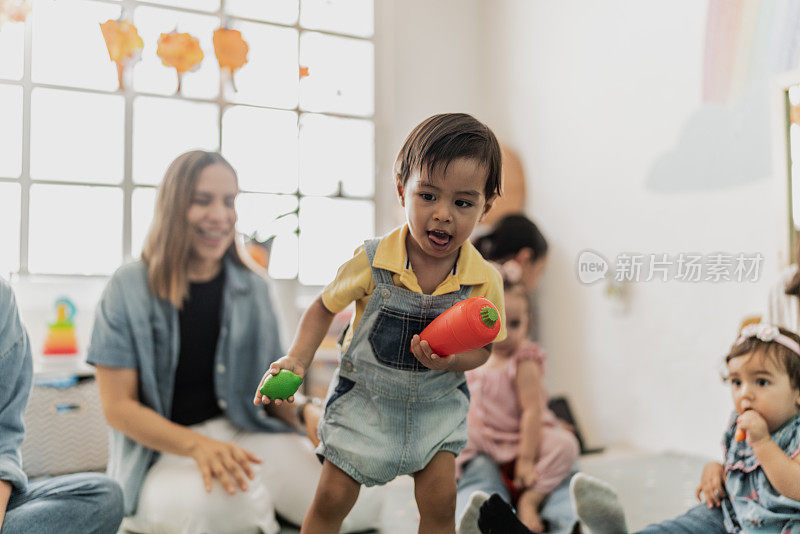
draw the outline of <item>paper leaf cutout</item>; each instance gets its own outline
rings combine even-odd
[[[204,57],[203,52],[199,44],[199,40],[187,33],[178,33],[174,31],[169,33],[161,33],[158,43],[157,54],[165,66],[175,68],[178,75],[178,85],[177,92],[180,92],[182,75],[186,72],[198,69]]]
[[[31,10],[31,5],[30,0],[0,0],[0,29],[5,22],[24,22]]]
[[[220,28],[214,31],[213,38],[213,42],[217,59],[221,68],[227,68],[233,73],[247,63],[247,56],[249,49],[249,45],[243,40],[240,31],[224,28]]]
[[[143,46],[143,42],[135,26],[128,21],[110,19],[104,23],[100,24],[101,29],[108,51],[110,59],[115,62],[117,66],[119,85],[119,89],[123,90],[123,72],[127,65],[138,60],[140,56]]]
[[[217,59],[221,69],[226,76],[230,81],[235,92],[236,90],[233,76],[236,71],[247,63],[247,55],[249,50],[249,46],[243,39],[239,31],[220,27],[213,33],[213,42]]]

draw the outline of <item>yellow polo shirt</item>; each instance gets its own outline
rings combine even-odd
[[[461,247],[455,268],[435,290],[431,295],[441,295],[459,290],[461,285],[473,286],[469,297],[485,297],[497,307],[501,317],[501,328],[494,342],[506,339],[503,286],[501,275],[481,255],[470,242],[466,241]],[[362,244],[355,252],[353,257],[340,267],[334,280],[323,290],[322,299],[324,306],[334,314],[344,310],[351,302],[356,301],[355,314],[343,346],[343,351],[349,344],[356,326],[362,317],[370,297],[375,288],[375,284],[367,255]],[[375,253],[373,266],[391,271],[394,285],[419,293],[423,293],[416,276],[410,267],[405,246],[408,229],[408,225],[403,225],[382,238]]]

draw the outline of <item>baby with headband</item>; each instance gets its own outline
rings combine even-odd
[[[697,495],[702,502],[678,518],[646,527],[641,533],[700,532],[710,534],[748,532],[783,534],[800,534],[800,417],[800,337],[785,329],[765,324],[746,326],[725,359],[727,370],[725,379],[730,385],[735,410],[723,438],[724,463],[711,462],[704,467]],[[627,532],[623,511],[613,490],[603,482],[579,473],[572,481],[571,490],[577,513],[593,534],[621,534]]]

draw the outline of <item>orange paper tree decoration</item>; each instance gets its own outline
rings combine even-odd
[[[24,22],[31,9],[31,5],[30,0],[0,0],[0,29],[5,22]]]
[[[220,28],[214,31],[213,38],[213,43],[217,59],[221,69],[228,74],[234,89],[236,89],[233,77],[234,72],[246,64],[249,48],[248,44],[244,41],[239,31],[225,28]]]
[[[202,49],[200,47],[198,39],[187,33],[178,33],[174,31],[170,33],[162,33],[158,41],[157,54],[161,59],[164,65],[170,67],[175,68],[178,76],[178,87],[176,92],[180,93],[181,89],[182,75],[188,71],[196,70],[199,66],[204,56]]]
[[[138,60],[143,44],[136,28],[132,23],[122,20],[109,20],[99,25],[106,43],[110,59],[116,63],[117,67],[119,85],[119,89],[123,90],[123,71],[130,62]]]

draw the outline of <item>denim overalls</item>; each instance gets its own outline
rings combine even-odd
[[[436,296],[421,294],[394,285],[390,271],[374,267],[373,261],[380,239],[365,241],[365,249],[372,271],[375,287],[348,347],[344,352],[328,392],[324,414],[317,428],[321,442],[316,451],[361,484],[372,486],[386,483],[400,475],[413,473],[423,469],[438,451],[448,451],[458,455],[467,442],[466,417],[469,405],[469,395],[463,372],[428,370],[410,352],[411,338],[452,305],[469,297],[471,286],[461,286],[458,291]]]
[[[776,534],[800,534],[800,503],[778,493],[769,482],[754,453],[746,441],[737,442],[733,439],[736,427],[736,413],[732,417],[732,422],[724,436],[726,481],[726,490],[729,497],[723,501],[723,514],[726,530],[730,532],[754,532]],[[797,415],[771,434],[771,439],[788,455],[794,459],[800,449],[800,415]]]

